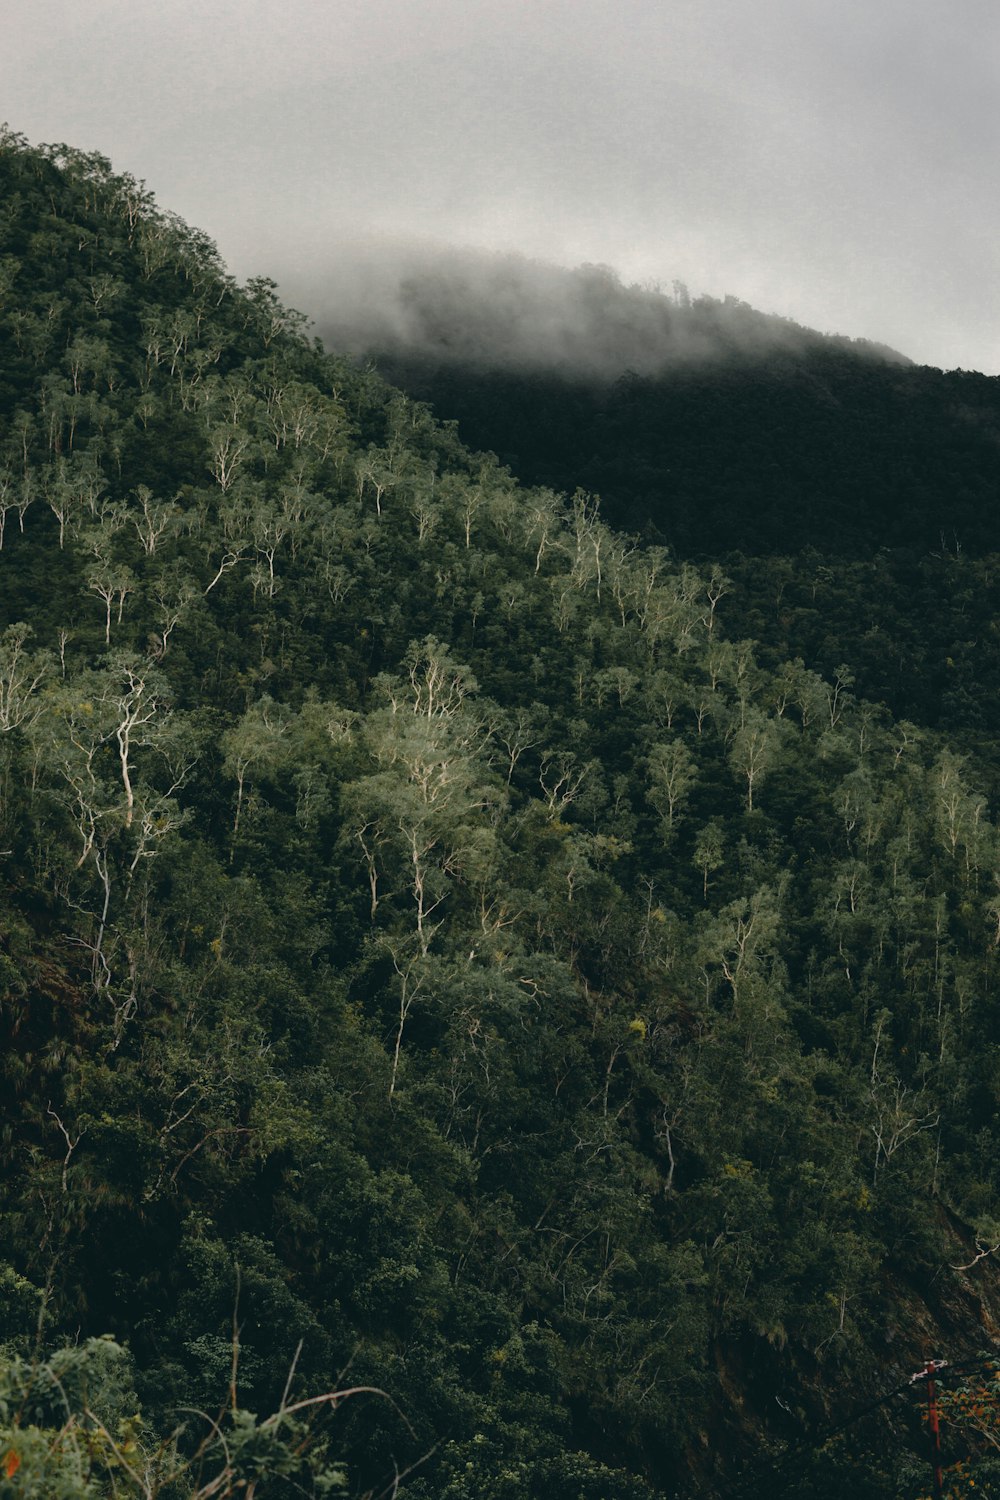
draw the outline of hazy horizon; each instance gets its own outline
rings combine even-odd
[[[760,0],[752,8],[737,0],[624,0],[614,8],[595,0],[422,0],[418,6],[397,0],[288,0],[278,9],[260,0],[164,0],[154,9],[106,0],[37,0],[29,11],[0,0],[6,19],[0,112],[32,141],[66,140],[145,180],[160,202],[212,236],[235,275],[271,274],[307,314],[318,316],[335,247],[394,238],[521,254],[565,266],[605,262],[627,283],[686,282],[694,295],[734,296],[811,328],[888,344],[920,363],[1000,372],[1000,337],[991,313],[1000,274],[1000,212],[993,183],[1000,123],[994,101],[1000,54],[1000,13],[986,0],[885,0],[877,9],[855,0]]]
[[[537,369],[613,381],[625,373],[650,374],[681,365],[713,363],[735,357],[764,357],[774,352],[799,353],[818,346],[828,334],[752,307],[734,298],[716,299],[677,280],[670,285],[626,283],[610,265],[588,263],[571,268],[514,253],[388,239],[345,247],[331,258],[329,274],[320,289],[315,279],[289,280],[281,289],[288,303],[302,311],[307,299],[314,330],[332,351],[388,357],[390,373],[395,359],[461,364],[481,368]],[[855,340],[856,351],[908,363],[903,352]]]

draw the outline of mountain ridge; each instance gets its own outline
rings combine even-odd
[[[904,717],[954,729],[987,765],[992,786],[1000,785],[994,745],[1000,726],[993,708],[1000,692],[993,624],[1000,606],[996,590],[996,499],[1000,486],[1000,379],[968,371],[944,371],[859,355],[851,341],[810,335],[794,349],[760,342],[752,354],[676,364],[653,374],[625,373],[617,365],[599,374],[530,359],[490,359],[480,339],[473,359],[442,355],[433,335],[434,300],[424,303],[424,338],[369,347],[369,355],[388,378],[451,420],[471,446],[491,450],[523,481],[570,493],[578,486],[598,497],[609,523],[706,567],[718,564],[734,583],[719,608],[732,634],[754,638],[771,663],[798,657],[828,677],[849,657],[860,692]],[[569,305],[572,273],[562,273],[559,309]],[[479,308],[488,291],[485,277],[474,288]],[[691,315],[670,305],[671,318]]]
[[[698,1493],[921,1494],[919,1419],[902,1397],[858,1428],[852,1448],[824,1442],[829,1426],[911,1375],[929,1337],[952,1356],[992,1356],[996,1309],[998,834],[961,740],[896,718],[855,692],[849,662],[825,678],[792,657],[770,662],[721,623],[727,577],[607,527],[591,494],[526,488],[418,402],[311,343],[266,278],[237,286],[211,246],[98,155],[1,138],[4,368],[0,397],[0,890],[5,901],[0,962],[0,1264],[5,1482],[64,1500],[142,1491],[136,1470],[183,1495],[399,1493],[423,1500],[625,1500]],[[990,1482],[993,1428],[977,1429],[956,1393],[949,1408],[980,1487]],[[202,1443],[193,1410],[222,1412]]]
[[[691,296],[686,286],[676,280],[672,296],[656,286],[625,285],[611,266],[587,264],[568,269],[520,255],[377,244],[360,264],[342,254],[326,281],[318,278],[306,295],[321,334],[332,346],[357,355],[465,366],[481,373],[517,369],[610,382],[628,373],[652,376],[670,369],[832,349],[901,366],[912,364],[907,356],[874,341],[821,333],[780,315],[762,313],[737,297]]]

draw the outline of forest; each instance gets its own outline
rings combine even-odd
[[[1000,439],[1000,381],[972,372],[916,367],[891,349],[804,329],[786,319],[762,315],[735,298],[693,297],[678,283],[673,296],[621,283],[600,266],[542,274],[531,264],[487,260],[447,267],[450,279],[404,263],[396,287],[385,270],[376,288],[393,315],[380,317],[364,285],[347,311],[325,307],[323,331],[372,358],[391,381],[453,420],[468,444],[496,452],[522,481],[572,493],[579,486],[600,496],[601,514],[612,524],[701,566],[722,565],[729,581],[719,612],[728,634],[754,640],[769,666],[799,657],[827,678],[849,660],[859,695],[888,705],[896,716],[963,732],[966,747],[992,758],[997,722],[994,500]]]
[[[211,244],[100,154],[0,136],[0,1155],[0,1497],[4,1500],[333,1496],[418,1500],[660,1500],[700,1496],[929,1496],[927,1435],[915,1370],[940,1356],[947,1494],[986,1494],[1000,1479],[997,1417],[1000,851],[992,800],[988,526],[934,553],[913,525],[906,571],[852,549],[750,553],[752,528],[693,544],[694,481],[645,521],[560,458],[548,479],[514,476],[522,457],[320,343],[265,276],[237,285]],[[967,423],[968,447],[922,466],[915,515],[958,491],[988,511],[999,467],[981,416]],[[920,681],[944,625],[925,601],[948,597],[963,648],[949,653],[964,697]],[[891,609],[905,648],[886,687],[862,626],[869,609]],[[878,356],[839,348],[845,380],[877,388]],[[933,405],[944,377],[882,362]],[[993,410],[997,384],[969,376],[969,411]],[[869,413],[876,447],[896,419]]]

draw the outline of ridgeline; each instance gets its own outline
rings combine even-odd
[[[1000,734],[996,506],[1000,474],[1000,378],[915,366],[893,351],[858,340],[828,336],[758,312],[735,298],[691,298],[679,284],[674,297],[623,285],[603,267],[566,272],[514,259],[465,258],[439,268],[404,265],[395,284],[385,267],[376,287],[356,286],[354,303],[325,310],[322,324],[356,351],[369,350],[389,379],[457,424],[464,442],[496,453],[524,483],[600,495],[602,516],[611,524],[702,566],[721,565],[730,582],[719,612],[729,635],[753,639],[769,667],[797,657],[828,678],[849,661],[858,694],[888,705],[897,716],[948,729],[987,763],[991,788],[1000,787],[994,747]],[[385,312],[368,299],[377,289]]]
[[[897,1400],[825,1444],[827,1430],[919,1368],[927,1341],[954,1358],[987,1352],[1000,1305],[996,1272],[998,839],[960,741],[856,695],[848,644],[831,675],[757,649],[723,624],[723,572],[610,529],[587,491],[524,487],[415,400],[310,341],[265,278],[238,287],[210,245],[99,156],[4,136],[0,147],[0,573],[0,960],[3,1344],[0,1461],[10,1496],[397,1494],[416,1500],[646,1500],[659,1496],[922,1494],[918,1406]],[[993,1431],[973,1379],[950,1393],[954,1454],[986,1485]]]

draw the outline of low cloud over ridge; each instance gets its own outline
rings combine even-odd
[[[823,335],[787,319],[759,312],[737,298],[692,297],[679,281],[669,287],[624,285],[611,267],[586,264],[571,270],[521,256],[383,242],[367,248],[364,257],[337,256],[329,273],[306,287],[292,278],[282,286],[287,295],[309,307],[321,335],[329,347],[354,354],[467,365],[479,368],[545,370],[589,379],[614,380],[627,371],[648,375],[668,368],[784,354],[794,356],[833,343],[876,357],[906,363],[905,355],[866,341]]]

